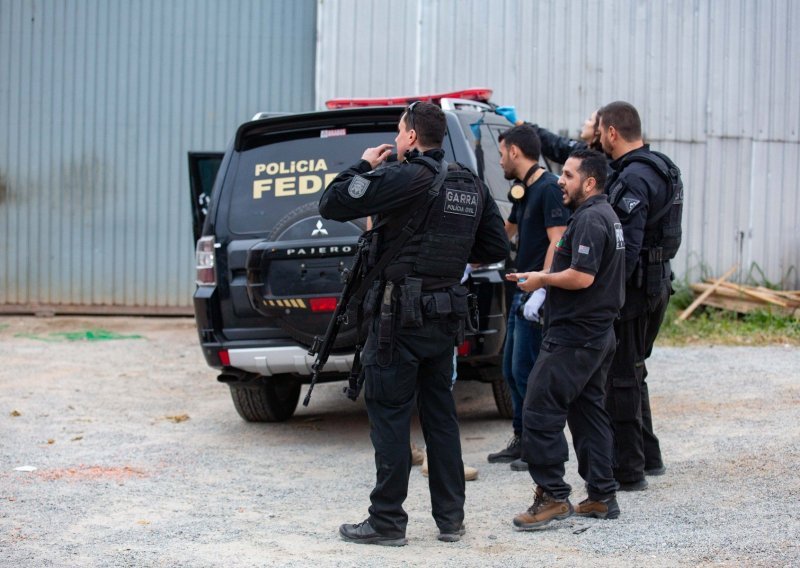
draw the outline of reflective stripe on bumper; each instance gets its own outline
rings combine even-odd
[[[266,376],[289,373],[308,375],[312,373],[312,366],[316,357],[309,356],[307,350],[299,347],[287,346],[285,347],[253,348],[249,349],[229,349],[230,365],[236,368]],[[353,354],[331,354],[324,368],[325,373],[334,371],[345,373],[350,371],[353,359]]]

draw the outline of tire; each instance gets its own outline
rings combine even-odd
[[[481,370],[484,380],[491,383],[493,393],[496,405],[500,415],[502,418],[513,419],[513,404],[511,398],[510,389],[500,367],[490,367]]]
[[[281,422],[287,420],[294,414],[300,397],[301,383],[293,379],[276,377],[258,379],[245,383],[229,383],[233,403],[238,413],[246,422]]]

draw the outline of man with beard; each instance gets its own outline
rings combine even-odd
[[[499,135],[500,160],[506,179],[520,181],[512,189],[510,196],[513,206],[505,227],[509,239],[517,236],[516,268],[518,272],[549,270],[555,246],[565,229],[569,212],[562,202],[562,195],[555,175],[545,171],[538,163],[540,152],[540,141],[531,125],[518,125]],[[528,377],[535,363],[542,337],[540,322],[527,320],[522,313],[529,296],[518,290],[514,295],[508,314],[508,321],[503,360],[503,374],[510,387],[514,413],[512,423],[513,435],[505,448],[488,456],[489,463],[510,463],[513,470],[527,472],[527,465],[521,459],[522,406],[525,399]]]
[[[565,202],[574,212],[554,254],[551,271],[509,274],[507,279],[518,282],[519,289],[529,292],[546,286],[545,332],[539,356],[529,381],[524,407],[522,454],[536,485],[534,503],[527,511],[516,516],[512,522],[518,530],[538,530],[555,520],[564,519],[574,514],[612,519],[621,514],[616,499],[617,486],[612,469],[614,444],[611,422],[605,407],[604,384],[615,350],[614,322],[624,302],[625,244],[621,225],[604,192],[607,166],[604,155],[590,150],[576,150],[566,162],[559,180]],[[564,481],[564,464],[568,459],[568,447],[564,432],[566,422],[570,426],[580,475],[586,482],[588,497],[574,509],[569,500],[571,486]]]

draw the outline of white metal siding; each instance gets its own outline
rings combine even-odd
[[[304,111],[314,107],[316,1],[196,0],[109,2],[102,0],[46,1],[2,0],[0,7],[0,291],[0,305],[56,305],[167,308],[190,306],[193,286],[193,249],[186,155],[189,150],[223,150],[238,125],[259,110]]]
[[[691,278],[722,273],[737,261],[742,266],[738,278],[762,278],[800,289],[797,180],[800,174],[800,3],[793,0],[504,0],[421,0],[357,2],[353,0],[326,0],[318,5],[317,105],[332,97],[393,95],[481,86],[493,87],[495,103],[516,105],[519,116],[555,131],[567,130],[574,136],[591,110],[618,98],[633,103],[640,111],[647,141],[671,155],[683,172],[686,189],[684,243],[675,264],[678,274]],[[343,22],[347,22],[347,33],[332,33]]]

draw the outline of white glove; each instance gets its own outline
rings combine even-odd
[[[474,270],[471,264],[467,264],[464,271],[463,275],[461,279],[460,284],[464,284],[466,282],[470,275],[473,271]]]
[[[540,310],[545,300],[546,294],[545,288],[540,288],[534,291],[526,302],[523,308],[523,314],[525,319],[537,323],[541,322]]]

